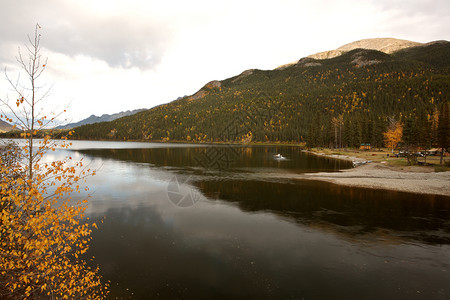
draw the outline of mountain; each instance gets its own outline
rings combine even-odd
[[[337,143],[350,146],[357,146],[361,143],[370,143],[375,146],[383,145],[383,133],[392,119],[403,121],[415,120],[407,124],[417,124],[414,132],[420,132],[421,141],[431,141],[430,134],[435,127],[438,111],[450,98],[450,42],[441,41],[401,49],[390,54],[375,50],[357,48],[328,59],[302,58],[296,63],[285,68],[265,71],[256,69],[247,70],[234,77],[219,81],[211,81],[194,94],[131,116],[107,122],[81,126],[75,130],[75,138],[83,139],[218,142],[304,142],[311,146],[329,147]]]
[[[334,50],[330,50],[317,53],[308,56],[308,58],[319,59],[328,59],[336,57],[341,55],[352,50],[360,48],[362,49],[375,50],[385,53],[389,54],[393,53],[402,49],[423,45],[423,44],[416,42],[411,41],[392,38],[374,38],[370,39],[365,39],[349,43],[342,46]],[[296,63],[297,62],[287,64],[277,67],[279,68],[283,68]]]
[[[376,50],[385,53],[390,54],[400,50],[406,48],[422,45],[421,43],[398,39],[390,38],[374,38],[370,39],[365,39],[346,44],[334,50],[316,53],[307,57],[318,59],[326,59],[336,57],[346,52],[359,48],[363,49]]]
[[[0,132],[4,132],[12,130],[14,128],[13,125],[10,124],[2,120],[0,120]]]
[[[104,122],[113,121],[113,120],[132,115],[145,110],[146,109],[134,109],[136,110],[130,110],[117,113],[113,114],[103,114],[103,115],[99,117],[99,116],[92,115],[89,117],[80,121],[75,123],[71,123],[64,125],[62,125],[55,128],[58,129],[70,129],[83,125],[96,123],[100,122]]]

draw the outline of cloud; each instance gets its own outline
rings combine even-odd
[[[3,24],[9,24],[0,28],[0,35],[3,39],[2,43],[24,44],[26,34],[33,34],[34,26],[38,22],[42,27],[43,39],[46,49],[73,57],[79,55],[87,56],[106,61],[112,67],[151,69],[160,63],[166,49],[170,43],[171,30],[169,25],[150,14],[123,13],[100,14],[86,6],[69,1],[40,0],[34,4],[30,1],[1,0],[2,9],[0,15]],[[0,59],[6,59],[3,54]]]
[[[380,7],[384,10],[395,10],[401,12],[405,15],[413,16],[418,15],[424,15],[435,18],[447,16],[450,11],[450,2],[446,0],[409,0],[406,2],[403,0],[385,0],[383,1],[374,1],[375,5]]]
[[[85,56],[104,61],[111,67],[128,69],[136,67],[142,70],[155,69],[175,44],[179,47],[208,48],[219,54],[217,47],[229,48],[235,39],[240,42],[241,49],[246,48],[254,52],[254,45],[265,43],[265,47],[259,46],[260,49],[269,49],[267,55],[276,47],[275,43],[288,43],[285,47],[292,47],[292,33],[314,40],[315,46],[332,44],[330,37],[337,48],[340,43],[347,43],[357,39],[382,35],[426,41],[443,38],[442,32],[447,32],[450,25],[450,2],[446,0],[412,0],[407,2],[400,0],[355,1],[345,0],[338,2],[328,0],[316,1],[282,1],[276,4],[269,1],[229,1],[225,3],[218,3],[196,0],[175,2],[101,0],[68,0],[64,1],[44,0],[37,2],[21,0],[0,0],[1,7],[0,18],[5,25],[0,27],[2,42],[0,46],[0,60],[13,60],[16,52],[10,53],[12,46],[24,44],[26,34],[32,33],[35,24],[39,22],[43,28],[43,43],[48,50],[73,57]],[[192,36],[193,43],[186,43],[186,36]],[[254,59],[256,55],[251,55],[248,59]],[[306,46],[312,42],[304,41]],[[315,49],[321,51],[327,49]]]
[[[116,17],[96,18],[92,16],[83,16],[83,19],[73,19],[70,23],[62,24],[56,27],[50,27],[48,31],[51,40],[47,42],[47,46],[51,50],[72,56],[79,55],[84,55],[89,56],[106,61],[110,66],[115,67],[121,66],[125,68],[136,67],[143,69],[154,68],[161,60],[165,50],[166,38],[163,34],[158,26],[131,19],[124,16]]]
[[[385,16],[385,22],[380,23],[380,28],[394,37],[409,39],[420,42],[428,42],[441,39],[449,39],[450,17],[450,1],[446,0],[411,0],[407,1],[397,0],[386,0],[380,1],[373,1],[373,5],[379,9],[381,14]]]

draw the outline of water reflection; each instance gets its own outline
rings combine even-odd
[[[226,145],[228,146],[214,145],[212,146],[195,147],[159,148],[135,149],[90,149],[78,150],[78,152],[94,157],[111,158],[124,161],[153,164],[153,166],[162,167],[188,168],[198,167],[208,169],[236,170],[255,169],[265,169],[289,171],[294,171],[298,173],[328,171],[334,171],[352,167],[350,162],[315,156],[301,151],[298,147],[280,146],[259,146],[247,147]],[[281,153],[287,160],[280,160],[274,159],[274,154]]]
[[[434,244],[450,244],[450,202],[446,196],[423,195],[419,196],[413,194],[391,191],[383,191],[339,186],[323,182],[305,181],[282,183],[261,182],[261,181],[204,180],[195,183],[207,197],[225,200],[238,203],[239,207],[247,211],[270,211],[281,216],[287,216],[297,222],[349,235],[359,235],[381,233],[381,238],[393,241],[406,238]]]
[[[194,158],[205,149],[191,148],[76,150],[102,166],[97,176],[89,179],[88,184],[93,194],[87,211],[92,219],[101,219],[106,216],[98,231],[94,231],[89,255],[94,255],[105,278],[111,280],[112,286],[111,298],[160,299],[242,299],[246,298],[269,299],[409,299],[413,297],[427,299],[445,299],[449,297],[448,283],[450,279],[449,198],[440,196],[418,196],[404,193],[339,187],[328,183],[285,179],[273,180],[274,175],[264,180],[264,173],[305,172],[340,169],[337,162],[309,156],[295,150],[272,147],[257,147],[245,149],[228,171],[211,173],[197,166]],[[195,188],[202,196],[201,201],[191,208],[179,208],[169,201],[167,193],[168,184],[173,176],[190,177],[191,181],[186,183],[182,188]],[[270,159],[273,154],[280,152],[291,160],[280,163]]]

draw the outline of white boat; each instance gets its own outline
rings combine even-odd
[[[274,157],[276,159],[287,159],[284,157],[280,154],[275,154]]]

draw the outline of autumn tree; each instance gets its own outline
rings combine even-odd
[[[41,58],[40,49],[40,28],[37,24],[34,36],[30,38],[25,54],[20,51],[17,60],[21,68],[26,74],[26,81],[11,80],[7,73],[7,79],[16,93],[16,100],[12,103],[7,99],[1,99],[2,106],[8,111],[9,117],[2,113],[2,118],[15,123],[22,132],[23,137],[21,141],[3,146],[0,157],[0,299],[34,299],[38,298],[65,299],[92,299],[104,298],[107,293],[106,285],[101,284],[98,268],[92,268],[80,257],[87,252],[92,228],[98,226],[94,223],[90,224],[85,216],[86,200],[76,201],[70,198],[71,192],[80,192],[84,178],[95,173],[84,166],[82,161],[73,161],[71,156],[59,161],[51,161],[46,155],[47,151],[69,146],[65,141],[57,142],[47,136],[40,140],[36,139],[37,131],[44,129],[53,119],[41,114],[43,102],[49,91],[42,89],[39,80],[46,67],[47,61]]]
[[[383,133],[386,147],[391,148],[393,153],[399,142],[401,141],[403,133],[403,126],[401,122],[399,121],[395,121],[392,117],[389,121],[389,126],[387,131]]]

